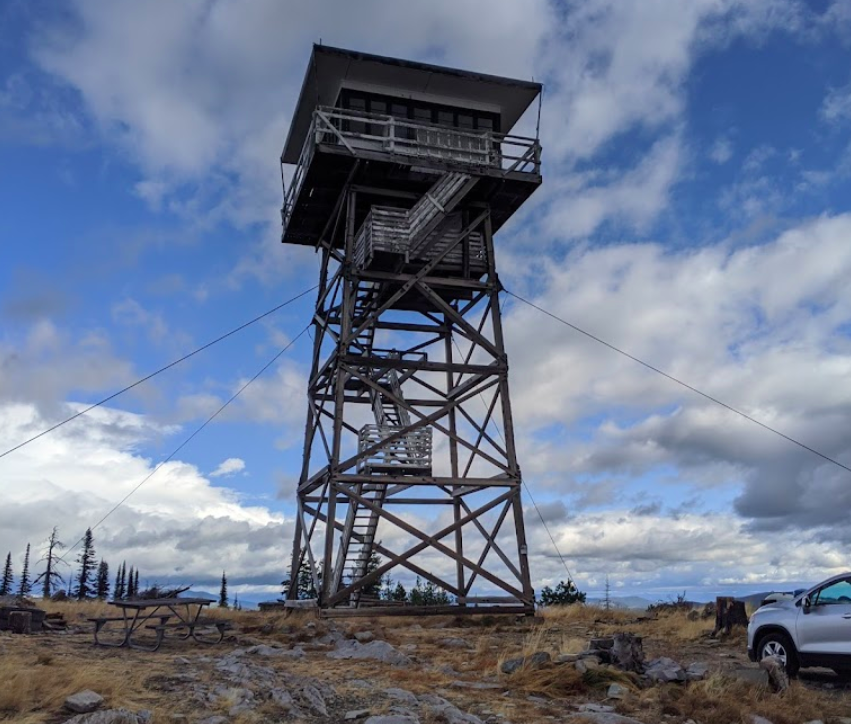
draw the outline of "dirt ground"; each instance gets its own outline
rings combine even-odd
[[[758,667],[746,660],[744,630],[720,640],[709,638],[713,621],[690,620],[683,611],[652,618],[576,606],[525,619],[423,617],[372,619],[321,620],[305,614],[290,616],[252,612],[213,612],[234,622],[232,634],[216,646],[167,638],[157,652],[95,647],[88,616],[97,615],[103,604],[52,604],[47,609],[63,612],[70,625],[67,631],[20,636],[0,631],[0,721],[27,724],[66,722],[73,715],[62,707],[66,696],[87,688],[104,696],[104,707],[151,711],[151,724],[194,723],[220,715],[226,722],[343,722],[347,712],[362,711],[361,723],[371,716],[409,711],[424,724],[483,722],[490,724],[582,721],[580,707],[593,703],[643,723],[752,724],[752,715],[761,715],[774,724],[802,724],[815,720],[851,724],[851,686],[826,670],[805,671],[785,694],[775,694],[759,681]],[[544,650],[553,655],[581,652],[591,637],[626,631],[642,636],[647,660],[666,655],[683,665],[707,663],[710,674],[702,681],[647,687],[635,678],[608,671],[582,675],[570,665],[551,664],[505,676],[498,670],[503,660]],[[371,659],[332,659],[328,654],[348,645],[358,631],[362,638],[386,642],[406,661],[394,664]],[[606,699],[611,682],[624,684],[624,698]]]

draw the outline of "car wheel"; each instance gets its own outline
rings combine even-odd
[[[796,651],[789,637],[781,633],[769,633],[760,640],[758,650],[759,654],[758,659],[761,660],[770,656],[777,656],[782,662],[788,675],[794,677],[797,673],[799,668],[799,664]]]

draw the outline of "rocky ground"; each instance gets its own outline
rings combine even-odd
[[[783,693],[772,692],[760,667],[747,661],[742,630],[720,641],[709,637],[713,622],[689,619],[683,611],[647,618],[577,607],[526,620],[424,618],[332,620],[237,612],[227,614],[235,624],[232,635],[217,646],[167,639],[158,652],[93,647],[89,612],[74,604],[65,604],[69,630],[25,636],[0,632],[0,720],[28,724],[123,724],[295,722],[352,722],[359,724],[527,724],[532,722],[718,724],[803,724],[820,720],[826,724],[851,724],[851,686],[826,671],[806,672]],[[644,661],[626,672],[608,664],[605,652],[588,650],[590,640],[628,631],[642,638]],[[80,702],[67,697],[85,692]]]

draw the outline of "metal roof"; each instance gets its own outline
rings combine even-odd
[[[507,134],[543,89],[540,83],[520,80],[336,48],[314,44],[312,53],[281,159],[283,163],[296,164],[310,126],[313,110],[319,105],[335,105],[341,87],[357,87],[400,97],[425,100],[437,100],[463,108],[494,110],[502,115],[502,131]]]

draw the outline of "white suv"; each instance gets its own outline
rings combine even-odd
[[[772,655],[779,656],[790,675],[795,675],[799,667],[822,666],[834,669],[841,676],[851,676],[851,571],[827,579],[790,600],[775,600],[761,607],[752,615],[748,628],[748,656],[755,662]]]

